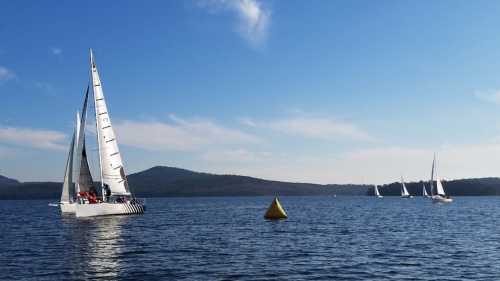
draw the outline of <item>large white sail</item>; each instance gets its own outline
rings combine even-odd
[[[401,196],[408,196],[410,195],[405,185],[403,178],[401,178],[401,186],[402,184],[401,192]]]
[[[74,194],[73,171],[73,158],[74,152],[75,136],[77,132],[76,128],[75,127],[70,146],[66,163],[65,173],[64,178],[63,187],[60,202],[70,203],[73,202],[74,198]]]
[[[118,147],[115,134],[113,129],[102,89],[102,85],[91,49],[90,54],[91,70],[93,89],[95,108],[97,131],[97,136],[98,140],[101,171],[101,180],[103,187],[108,187],[112,194],[121,194],[128,195],[130,194],[121,156]]]
[[[374,192],[375,196],[379,197],[380,195],[378,188],[378,186],[376,185],[374,185]]]

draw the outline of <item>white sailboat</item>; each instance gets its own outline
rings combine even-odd
[[[404,181],[403,177],[401,177],[401,197],[404,198],[413,198],[413,196],[411,196],[407,189],[405,184]]]
[[[90,189],[83,189],[87,186],[81,182],[77,185],[78,194],[77,194],[76,217],[83,217],[113,215],[142,214],[145,210],[145,206],[142,200],[136,199],[130,191],[127,180],[117,142],[108,111],[104,96],[100,79],[93,55],[92,50],[90,50],[90,58],[92,83],[95,112],[101,181],[102,198],[96,198],[96,192]],[[83,144],[81,149],[84,149],[84,136],[83,139],[78,138],[78,142]]]
[[[429,197],[429,196],[426,190],[425,184],[423,184],[422,191],[422,196],[425,198]]]
[[[377,198],[381,198],[383,197],[380,193],[377,185],[374,185],[374,194]]]
[[[450,203],[454,200],[451,197],[446,195],[442,184],[438,176],[436,174],[436,180],[435,178],[436,184],[436,189],[434,193],[434,184],[433,186],[436,166],[435,161],[436,163],[436,158],[434,154],[433,164],[432,162],[431,178],[430,182],[431,190],[431,198],[433,202],[440,203]]]

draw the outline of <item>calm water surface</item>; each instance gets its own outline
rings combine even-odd
[[[452,205],[433,204],[421,198],[415,199],[355,197],[280,197],[282,204],[289,214],[289,219],[275,222],[263,220],[263,215],[272,197],[228,198],[170,198],[148,199],[148,209],[146,215],[81,219],[60,215],[57,208],[47,206],[48,201],[0,201],[0,279],[11,280],[278,280],[500,280],[500,197],[457,197]]]

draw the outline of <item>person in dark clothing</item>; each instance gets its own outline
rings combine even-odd
[[[111,191],[108,185],[106,184],[104,184],[104,189],[105,199],[107,203],[109,200],[110,194],[111,196]]]

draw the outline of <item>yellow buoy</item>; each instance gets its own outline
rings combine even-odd
[[[285,210],[284,210],[279,202],[277,197],[276,196],[270,206],[266,212],[264,216],[267,219],[286,219],[287,217]]]

